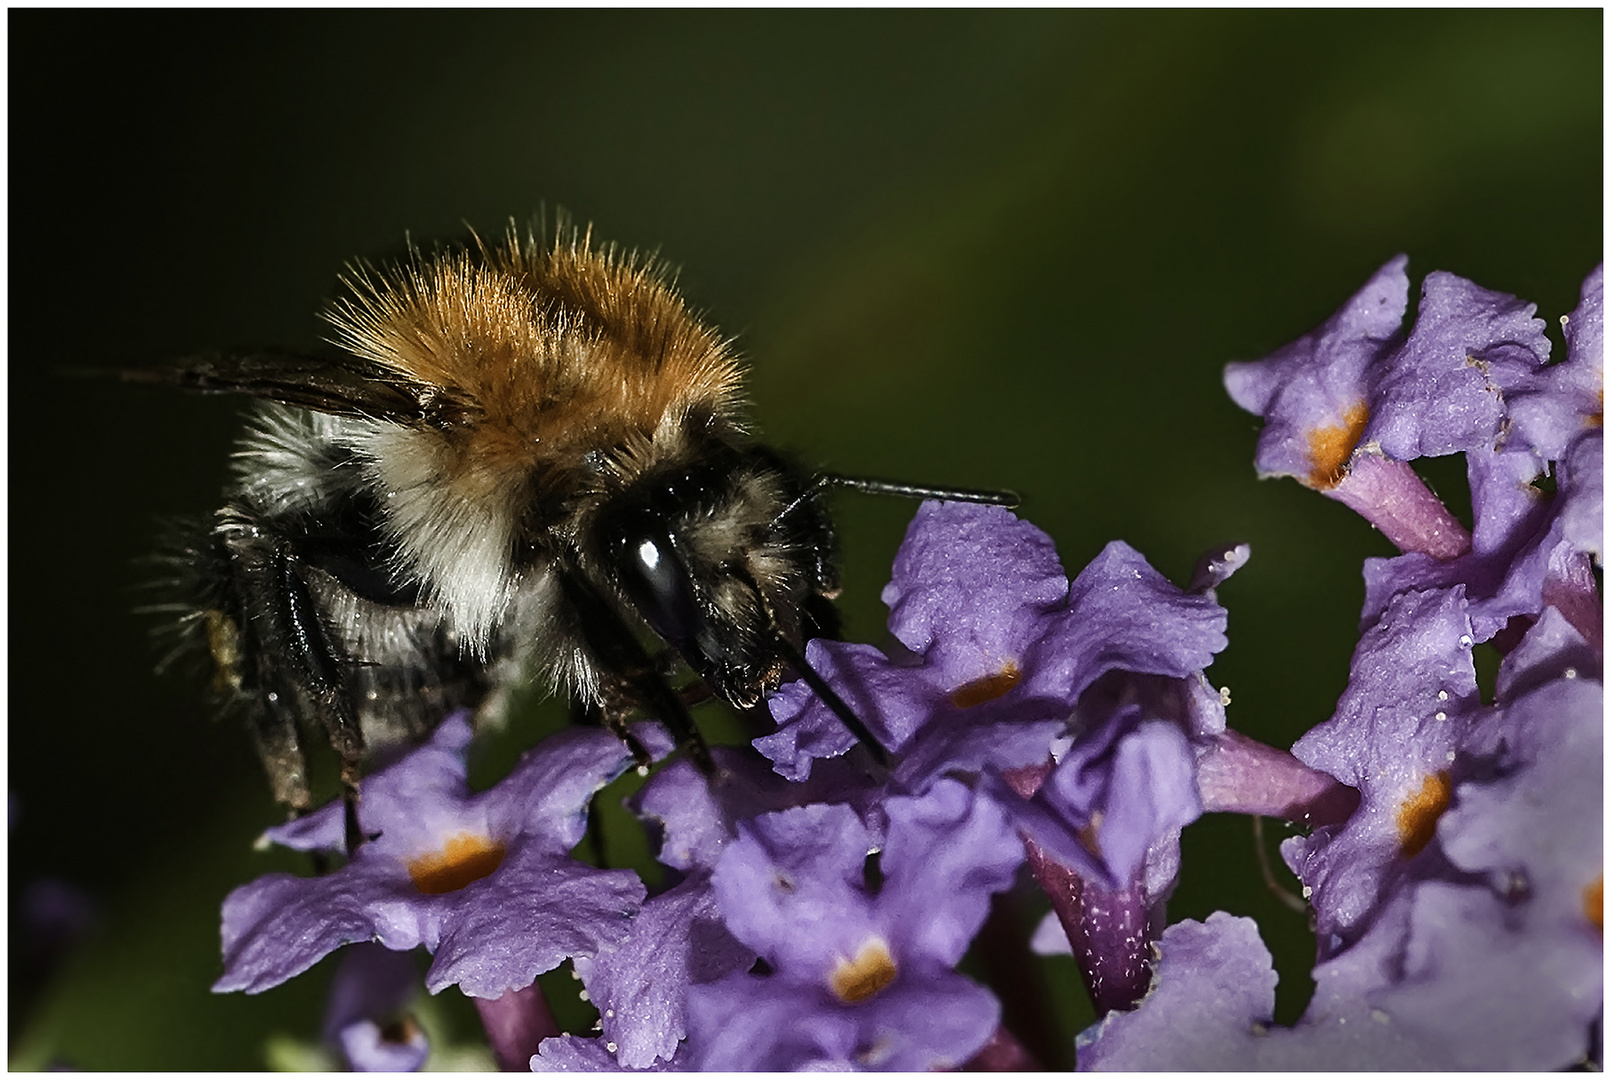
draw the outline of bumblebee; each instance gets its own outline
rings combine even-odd
[[[741,711],[757,710],[790,670],[804,677],[877,756],[882,748],[802,658],[806,639],[835,632],[834,532],[821,497],[828,487],[1011,503],[1011,493],[926,488],[806,472],[750,436],[740,362],[727,341],[689,310],[656,260],[621,251],[563,223],[550,243],[511,227],[501,244],[474,243],[381,269],[360,265],[343,278],[346,296],[325,313],[342,355],[332,360],[275,352],[214,353],[127,377],[261,399],[237,450],[224,506],[172,556],[185,593],[180,631],[210,658],[215,693],[248,723],[276,798],[298,812],[310,804],[302,730],[321,728],[339,756],[350,810],[366,748],[419,737],[456,707],[495,713],[509,687],[540,673],[581,712],[615,730],[646,763],[625,724],[638,711],[660,718],[704,771],[711,761],[687,710],[691,700],[713,695]],[[698,681],[681,692],[670,681],[679,659]]]

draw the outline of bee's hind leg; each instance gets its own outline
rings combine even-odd
[[[300,809],[307,804],[306,774],[296,736],[296,715],[302,702],[311,707],[340,758],[345,844],[350,856],[364,840],[358,818],[360,765],[365,750],[361,727],[349,688],[349,658],[316,600],[298,544],[277,527],[275,520],[242,504],[229,504],[221,514],[214,534],[229,563],[231,583],[242,618],[241,639],[252,660],[252,687],[261,703],[254,715],[254,732],[278,796]]]

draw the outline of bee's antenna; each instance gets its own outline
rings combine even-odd
[[[777,638],[783,652],[803,680],[867,749],[878,764],[887,770],[890,764],[887,750],[823,677],[810,666],[800,651],[795,649],[787,639],[780,634]]]
[[[783,509],[772,521],[774,526],[803,504],[829,487],[842,487],[868,494],[876,494],[918,499],[932,499],[1014,507],[1020,503],[1020,497],[1016,492],[1006,489],[996,490],[930,486],[829,473],[822,473],[815,476],[804,492]]]

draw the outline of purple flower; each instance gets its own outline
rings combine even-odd
[[[1204,810],[1195,781],[1196,739],[1213,740],[1224,728],[1224,709],[1198,673],[1189,679],[1166,679],[1115,672],[1101,680],[1082,698],[1072,725],[1077,733],[1037,791],[1026,802],[992,787],[1009,807],[1019,828],[1066,866],[1109,888],[1126,886],[1148,867],[1149,893],[1154,899],[1165,895],[1173,879],[1173,865],[1157,867],[1158,843],[1172,839]]]
[[[869,646],[812,641],[806,657],[896,757],[895,786],[916,792],[949,770],[1009,769],[1041,763],[1085,690],[1110,669],[1179,677],[1204,668],[1224,645],[1225,611],[1206,596],[1183,593],[1156,573],[1136,551],[1121,543],[1110,544],[1070,585],[1045,534],[999,507],[933,502],[922,505],[908,532],[883,599],[891,607],[890,630],[910,655],[890,657]],[[770,703],[781,730],[755,742],[785,777],[804,778],[817,758],[844,754],[855,739],[802,681],[785,685]]]
[[[483,793],[471,794],[465,780],[464,751],[472,734],[463,714],[445,720],[428,743],[362,783],[359,821],[368,839],[342,869],[317,878],[272,873],[232,892],[223,908],[224,973],[213,989],[259,992],[298,974],[341,945],[371,939],[398,951],[423,945],[436,955],[425,982],[432,994],[456,983],[469,996],[494,999],[526,985],[568,957],[590,954],[622,937],[644,896],[643,885],[631,871],[593,869],[567,855],[583,835],[587,805],[598,789],[633,763],[620,740],[603,730],[573,729],[555,735],[527,754],[504,781]],[[342,849],[342,805],[338,803],[268,833],[271,839],[296,849]],[[639,731],[663,748],[666,740],[657,730]]]
[[[1274,974],[1252,923],[1222,915],[1163,931],[1154,982],[1133,1012],[1112,1012],[1079,1039],[1081,1068],[1355,1069],[1560,1068],[1582,1061],[1602,1005],[1602,757],[1601,612],[1588,558],[1602,547],[1600,275],[1593,274],[1569,326],[1569,360],[1553,368],[1532,307],[1448,275],[1429,275],[1414,328],[1397,333],[1406,287],[1402,259],[1392,262],[1326,326],[1265,361],[1226,369],[1232,397],[1268,419],[1258,455],[1262,474],[1289,473],[1364,513],[1407,553],[1368,564],[1364,631],[1338,711],[1294,746],[1293,756],[1357,790],[1357,807],[1282,846],[1315,909],[1320,953],[1314,997],[1299,1024],[1272,1027]],[[1198,789],[1223,808],[1241,808],[1265,764],[1279,772],[1267,794],[1335,815],[1347,807],[1267,751],[1251,752],[1225,731],[1198,754]],[[1415,456],[1466,452],[1477,522],[1469,537],[1402,464]],[[1494,706],[1484,706],[1477,694],[1471,647],[1509,626]],[[1553,497],[1536,483],[1551,459],[1557,463]]]
[[[1399,462],[1492,445],[1503,424],[1502,390],[1520,384],[1548,358],[1549,345],[1534,306],[1438,271],[1425,278],[1417,319],[1406,338],[1400,331],[1408,294],[1407,258],[1401,254],[1382,267],[1366,286],[1319,329],[1260,361],[1227,365],[1226,387],[1237,404],[1266,418],[1256,461],[1261,476],[1291,475],[1320,490],[1340,482],[1357,451],[1366,446]]]
[[[1009,811],[1018,827],[1036,841],[1027,848],[1033,870],[1055,904],[1103,1008],[1129,1005],[1146,985],[1148,943],[1161,924],[1155,910],[1175,882],[1180,829],[1200,813],[1192,738],[1210,740],[1224,730],[1223,706],[1200,674],[1224,645],[1225,611],[1208,595],[1246,560],[1246,550],[1216,551],[1199,573],[1201,593],[1185,593],[1162,578],[1131,547],[1113,542],[1067,586],[1046,535],[1000,508],[926,503],[911,526],[886,594],[892,633],[913,654],[902,662],[865,647],[814,642],[809,658],[896,755],[892,788],[919,791],[945,772],[985,773],[982,790]],[[785,775],[801,776],[815,756],[849,750],[850,734],[803,684],[792,684],[772,700],[782,730],[756,742]],[[1048,784],[1034,795],[1055,735],[1067,729],[1073,736]]]
[[[1550,352],[1542,321],[1533,317],[1534,306],[1441,271],[1427,276],[1415,325],[1406,335],[1399,332],[1408,289],[1404,255],[1387,263],[1348,304],[1319,329],[1261,361],[1229,364],[1225,376],[1228,391],[1239,405],[1266,418],[1256,460],[1261,476],[1290,475],[1359,511],[1400,548],[1447,560],[1462,554],[1470,547],[1470,536],[1404,464],[1418,457],[1495,448],[1506,434],[1505,394],[1528,385]]]
[[[717,774],[706,778],[685,760],[667,764],[630,803],[659,839],[658,860],[687,876],[675,886],[649,899],[635,916],[624,939],[596,954],[575,960],[576,971],[601,1014],[602,1037],[620,1068],[639,1069],[673,1057],[686,1033],[687,996],[690,988],[750,969],[756,952],[734,939],[721,918],[710,877],[722,853],[737,836],[740,823],[761,814],[812,803],[841,802],[852,804],[876,841],[881,843],[886,824],[880,794],[859,765],[842,759],[822,763],[805,782],[790,782],[771,770],[757,754],[730,747],[712,747]]]
[[[1197,751],[1191,740],[1201,737],[1212,746],[1225,731],[1223,706],[1198,673],[1184,680],[1109,672],[1083,695],[1072,726],[1077,733],[1052,771],[1031,795],[1032,778],[1020,773],[1008,784],[991,776],[987,786],[1025,836],[1031,870],[1051,900],[1099,1013],[1133,1006],[1150,982],[1150,947],[1164,923],[1163,906],[1179,874],[1179,834],[1203,809],[1195,779]]]
[[[1322,955],[1331,955],[1345,940],[1356,936],[1394,886],[1396,877],[1427,848],[1456,781],[1458,750],[1471,727],[1478,700],[1472,654],[1473,637],[1461,588],[1441,592],[1409,593],[1394,597],[1381,621],[1364,634],[1351,662],[1349,683],[1332,718],[1309,732],[1292,748],[1294,756],[1361,792],[1361,807],[1343,824],[1318,828],[1308,837],[1292,837],[1282,845],[1283,856],[1305,885],[1315,909]]]
[[[1398,338],[1408,300],[1407,256],[1399,255],[1387,263],[1327,323],[1261,361],[1230,363],[1225,370],[1226,388],[1237,405],[1266,419],[1255,461],[1260,476],[1293,476],[1315,489],[1328,489],[1341,479],[1371,417],[1370,399],[1378,367]]]
[[[404,1010],[423,984],[410,954],[393,951],[372,943],[359,943],[346,951],[332,981],[323,1038],[338,1048],[352,1071],[412,1072],[421,1068],[429,1054],[429,1044],[424,1032]]]
[[[1442,1067],[1468,1069],[1553,1069],[1575,1064],[1585,1053],[1590,1026],[1602,1009],[1603,755],[1603,687],[1587,678],[1559,678],[1489,712],[1472,743],[1498,747],[1488,772],[1456,785],[1449,810],[1436,822],[1437,843],[1461,879],[1428,876],[1402,891],[1395,917],[1381,918],[1371,932],[1389,939],[1377,946],[1389,959],[1361,996],[1396,1029],[1433,1053]]]
[[[1000,810],[955,780],[940,780],[924,797],[888,799],[889,830],[871,877],[868,857],[875,839],[851,807],[817,804],[760,816],[740,826],[738,837],[723,852],[712,881],[729,932],[763,959],[765,974],[745,971],[689,990],[689,1048],[700,1069],[737,1070],[845,1067],[911,1071],[960,1066],[992,1037],[1000,1015],[994,996],[952,970],[985,918],[990,894],[1008,887],[1023,853]]]

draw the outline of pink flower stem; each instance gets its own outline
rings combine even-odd
[[[534,983],[522,989],[511,991],[496,999],[473,998],[500,1071],[529,1072],[531,1059],[543,1039],[561,1034],[539,986]]]
[[[1379,530],[1403,552],[1420,552],[1441,560],[1453,559],[1468,552],[1471,546],[1470,534],[1425,485],[1408,463],[1384,458],[1378,453],[1356,452],[1348,473],[1340,482],[1322,493],[1356,511]]]
[[[1350,817],[1360,802],[1359,792],[1325,773],[1306,766],[1289,753],[1261,743],[1228,728],[1198,752],[1197,783],[1205,812],[1231,812],[1273,817],[1313,827],[1340,823]]]

